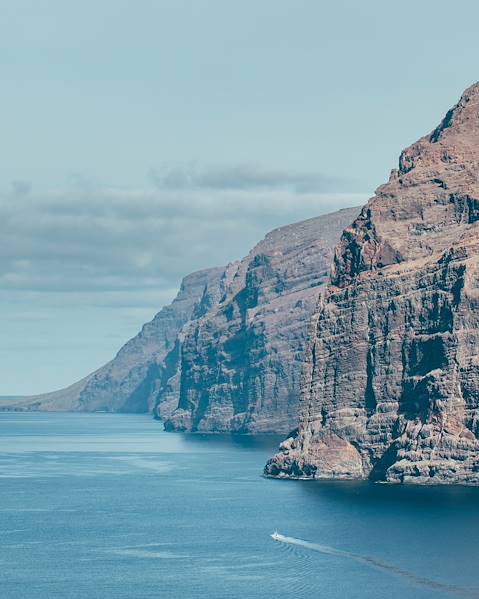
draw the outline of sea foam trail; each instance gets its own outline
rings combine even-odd
[[[367,556],[337,549],[332,547],[280,534],[277,534],[275,540],[279,542],[304,548],[313,551],[342,558],[350,559],[407,579],[416,584],[437,590],[443,591],[457,596],[477,599],[479,595],[477,591],[470,590],[452,585],[444,584],[399,568],[395,566]]]

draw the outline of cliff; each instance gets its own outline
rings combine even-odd
[[[183,279],[178,295],[172,303],[161,310],[149,323],[145,324],[139,334],[125,344],[120,350],[114,359],[95,372],[65,389],[41,395],[16,400],[12,403],[2,401],[1,410],[87,411],[134,412],[146,412],[152,410],[162,379],[168,375],[168,366],[165,360],[175,347],[179,333],[189,320],[200,317],[218,301],[221,294],[221,282],[225,268],[212,268],[193,273]],[[176,403],[170,401],[165,403],[163,410],[166,415],[176,407]]]
[[[437,128],[404,151],[388,183],[380,187],[352,225],[346,229],[336,250],[330,283],[320,298],[313,322],[312,338],[306,354],[298,430],[281,445],[279,453],[265,466],[265,475],[278,477],[360,479],[395,482],[479,484],[479,202],[479,83],[470,87]]]
[[[240,263],[230,266],[225,275],[225,295],[217,306],[185,328],[176,356],[172,360],[172,384],[167,384],[159,394],[158,405],[162,405],[165,393],[179,394],[178,407],[164,425],[167,430],[256,432],[288,432],[297,425],[297,408],[304,354],[312,314],[317,301],[318,291],[328,279],[334,248],[344,227],[351,223],[359,209],[353,208],[290,225],[271,232]]]

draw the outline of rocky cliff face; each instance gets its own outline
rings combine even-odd
[[[214,268],[193,273],[183,279],[179,293],[171,305],[166,306],[156,315],[152,321],[144,325],[140,333],[124,345],[113,360],[84,379],[65,389],[55,392],[2,404],[1,409],[28,410],[101,411],[124,412],[144,412],[151,411],[163,379],[168,377],[168,365],[167,358],[176,348],[180,331],[189,320],[200,317],[218,301],[223,293],[222,283],[224,268]],[[176,406],[176,402],[166,401],[162,409],[162,415],[168,415]]]
[[[479,484],[479,83],[469,88],[436,129],[404,151],[388,183],[380,187],[353,224],[345,230],[336,252],[330,285],[320,299],[313,326],[313,336],[307,352],[298,431],[283,443],[278,454],[265,466],[266,475],[299,478],[369,478],[378,481]]]
[[[178,407],[164,425],[167,430],[255,432],[288,432],[297,425],[297,408],[305,346],[310,326],[311,315],[317,302],[318,290],[328,278],[334,247],[343,228],[352,222],[359,209],[347,209],[275,230],[256,246],[243,261],[229,267],[224,277],[225,293],[218,306],[190,324],[183,333],[175,360],[175,370],[170,383],[159,392],[159,406],[163,405],[165,393],[179,394]]]

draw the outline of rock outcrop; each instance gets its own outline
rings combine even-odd
[[[2,402],[1,410],[81,411],[138,412],[147,412],[152,410],[163,379],[169,377],[168,357],[178,345],[178,336],[186,323],[195,318],[199,318],[216,304],[224,292],[222,282],[225,268],[221,267],[203,270],[189,275],[183,279],[179,293],[173,302],[161,310],[149,323],[145,324],[139,334],[125,344],[120,350],[114,359],[95,372],[65,389],[33,397],[18,399],[14,403]],[[169,399],[161,408],[161,415],[166,416],[176,407],[177,401]]]
[[[271,232],[240,263],[230,266],[225,275],[225,295],[217,306],[201,318],[192,321],[184,331],[175,360],[176,370],[172,378],[173,384],[167,383],[160,392],[158,406],[163,405],[165,393],[179,394],[178,407],[164,425],[167,430],[249,432],[288,432],[297,425],[297,409],[305,346],[310,328],[310,320],[317,302],[318,290],[328,279],[334,248],[344,227],[351,223],[358,213],[359,208],[353,208],[290,225]]]
[[[265,475],[276,477],[358,479],[395,482],[479,484],[479,83],[469,88],[437,128],[404,151],[388,183],[380,187],[353,224],[345,230],[336,251],[330,284],[320,298],[314,319],[312,338],[307,351],[298,430],[281,445],[279,453],[265,466]]]

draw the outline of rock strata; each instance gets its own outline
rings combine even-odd
[[[241,262],[229,267],[224,276],[225,293],[219,304],[202,317],[191,322],[183,332],[176,359],[176,371],[172,378],[173,385],[167,384],[167,391],[179,394],[178,407],[165,424],[166,430],[230,432],[288,432],[297,425],[297,408],[304,354],[312,314],[317,303],[318,291],[328,279],[334,248],[344,227],[351,223],[359,211],[356,207],[291,225],[270,232]],[[164,389],[159,393],[158,406],[164,403]]]
[[[469,88],[436,129],[403,151],[388,183],[380,187],[352,225],[346,229],[336,250],[330,283],[320,298],[314,318],[312,336],[306,353],[298,429],[280,447],[279,453],[264,467],[267,476],[319,479],[367,479],[394,482],[479,484],[479,83]]]

